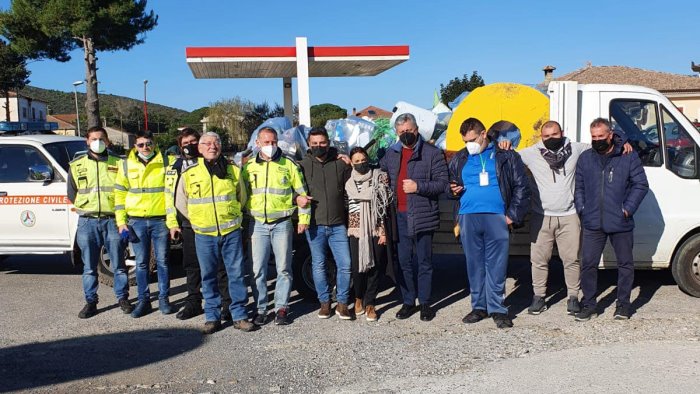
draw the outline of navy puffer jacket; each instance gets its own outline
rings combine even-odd
[[[529,182],[525,173],[525,167],[520,156],[517,152],[510,150],[501,150],[496,147],[496,173],[499,185],[500,192],[506,207],[505,215],[512,220],[514,228],[522,227],[525,217],[529,210],[530,206],[530,193]],[[462,178],[462,170],[467,161],[469,154],[464,147],[450,161],[449,168],[450,180],[456,180],[458,185],[464,185]],[[452,198],[460,198],[453,195],[448,185],[445,193]]]
[[[448,175],[447,166],[443,152],[432,145],[425,143],[421,137],[413,148],[413,153],[408,163],[407,177],[417,182],[417,193],[407,194],[407,217],[408,233],[412,236],[418,233],[438,230],[440,223],[438,200],[439,195],[443,193],[448,184]],[[380,168],[388,174],[392,190],[396,193],[397,187],[403,187],[397,183],[401,162],[402,143],[398,142],[387,149],[385,156],[380,160]]]
[[[583,152],[577,163],[574,200],[577,211],[581,217],[582,226],[586,229],[606,232],[610,233],[630,231],[634,229],[634,221],[633,216],[647,193],[649,185],[640,159],[636,151],[626,155],[622,154],[622,141],[616,141],[613,151],[610,155],[602,155],[591,149]],[[625,217],[623,209],[628,212],[629,216]]]

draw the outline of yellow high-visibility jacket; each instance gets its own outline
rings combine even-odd
[[[128,217],[164,217],[166,213],[164,189],[165,181],[165,170],[168,165],[168,159],[157,149],[155,156],[145,165],[137,158],[137,149],[132,149],[127,158],[123,160],[116,177],[115,186],[115,198],[116,222],[118,226],[126,224]]]
[[[258,155],[254,160],[250,160],[243,168],[242,178],[248,197],[246,209],[255,220],[265,223],[273,222],[285,218],[291,217],[297,207],[294,203],[294,194],[301,195],[307,195],[302,175],[297,165],[291,160],[286,157],[279,150],[270,162],[264,160]],[[311,208],[299,208],[299,224],[310,224]]]
[[[196,164],[185,169],[180,176],[180,182],[187,199],[187,210],[192,229],[199,234],[214,236],[223,236],[240,228],[242,224],[240,178],[240,169],[232,164],[227,165],[227,173],[226,178],[222,179],[210,173],[205,164],[203,158],[199,158]],[[169,227],[177,222],[174,216],[176,212],[168,212],[168,219]]]
[[[113,216],[115,212],[115,204],[114,187],[116,176],[122,160],[117,156],[109,154],[106,160],[102,161],[91,158],[88,153],[75,159],[70,162],[70,174],[75,184],[76,190],[76,194],[73,204],[78,214],[82,216]]]

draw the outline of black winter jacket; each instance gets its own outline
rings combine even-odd
[[[496,174],[498,179],[499,187],[506,209],[505,214],[512,220],[514,228],[522,227],[525,217],[529,210],[530,206],[530,193],[529,182],[525,172],[525,167],[520,156],[517,152],[510,150],[503,150],[496,148]],[[462,178],[462,170],[467,161],[469,154],[465,148],[456,153],[449,165],[450,181],[456,180],[458,185],[464,185]],[[460,196],[454,196],[448,185],[446,189],[446,194],[452,198],[456,199]]]
[[[419,137],[408,163],[407,178],[416,181],[418,191],[407,195],[407,216],[408,234],[412,236],[418,233],[438,230],[440,223],[438,197],[443,193],[448,184],[446,160],[443,152],[432,145],[426,143]],[[392,190],[396,193],[397,187],[403,187],[397,183],[401,162],[402,144],[398,142],[388,148],[385,155],[380,162],[380,169],[388,174]]]
[[[331,146],[325,160],[321,162],[309,153],[301,160],[300,165],[309,195],[314,198],[311,202],[312,213],[310,225],[330,225],[347,224],[347,212],[345,194],[345,184],[351,174],[351,167],[338,158],[338,151]]]
[[[622,155],[622,145],[621,141],[616,141],[614,149],[610,155],[602,155],[591,149],[583,152],[577,163],[574,199],[576,209],[581,217],[582,227],[591,230],[597,230],[610,233],[630,231],[634,229],[634,221],[633,216],[647,193],[649,185],[640,159],[636,151],[626,155]],[[629,217],[625,217],[623,209],[629,213]]]

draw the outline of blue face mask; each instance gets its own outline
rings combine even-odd
[[[139,158],[140,158],[143,160],[148,161],[155,156],[155,151],[152,151],[148,156],[144,155],[141,153],[140,152],[137,154]]]

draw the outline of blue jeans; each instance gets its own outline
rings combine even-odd
[[[328,245],[332,253],[336,264],[337,274],[336,273],[337,298],[338,303],[348,304],[349,300],[351,273],[351,262],[347,229],[343,224],[329,226],[321,225],[311,225],[306,232],[306,236],[311,250],[312,262],[313,278],[319,301],[322,303],[330,301],[331,290],[327,280],[326,254]]]
[[[472,309],[484,310],[490,314],[495,313],[507,313],[508,309],[504,306],[505,288],[509,251],[509,233],[504,214],[484,213],[482,214],[459,214],[460,237],[463,248],[465,252],[468,277],[470,288]]]
[[[136,266],[136,275],[139,301],[146,301],[150,300],[149,280],[149,265],[151,246],[152,245],[157,265],[157,269],[159,296],[160,300],[168,299],[169,293],[169,272],[167,258],[169,246],[169,232],[164,219],[130,218],[128,223],[133,229],[139,239],[137,243],[132,243],[132,247],[135,254]]]
[[[420,232],[412,236],[408,234],[407,214],[403,212],[397,212],[397,219],[398,241],[396,245],[399,263],[395,268],[398,285],[400,292],[400,297],[404,305],[415,305],[416,296],[421,305],[429,305],[431,300],[433,267],[432,260],[432,245],[433,231]]]
[[[267,290],[267,282],[268,264],[271,250],[274,254],[276,265],[277,276],[274,295],[275,311],[288,306],[292,283],[292,244],[293,228],[292,223],[290,219],[271,224],[255,220],[252,226],[251,247],[251,254],[253,265],[253,273],[254,285],[252,291],[258,314],[265,314],[267,310],[268,297]]]
[[[77,245],[80,249],[83,263],[83,271],[82,280],[86,303],[98,303],[97,291],[98,287],[97,266],[99,262],[102,245],[106,251],[109,255],[111,269],[114,274],[114,292],[117,299],[128,299],[129,295],[128,276],[124,260],[124,246],[121,242],[116,223],[114,218],[99,218],[79,217],[76,238]]]
[[[241,234],[242,230],[238,229],[223,236],[214,236],[195,234],[196,251],[202,278],[202,293],[204,300],[204,309],[206,321],[219,321],[221,317],[221,297],[218,284],[218,267],[223,261],[228,277],[228,288],[231,299],[229,309],[234,321],[248,319],[245,307],[247,302],[247,288],[244,281],[245,272]]]
[[[609,239],[614,250],[617,261],[618,278],[617,287],[617,299],[620,305],[630,308],[631,291],[633,287],[634,277],[633,248],[634,240],[632,231],[613,233],[606,233],[599,230],[590,230],[583,228],[582,236],[581,289],[583,294],[582,303],[584,307],[595,308],[597,304],[596,300],[597,290],[597,279],[598,267],[607,239]]]

